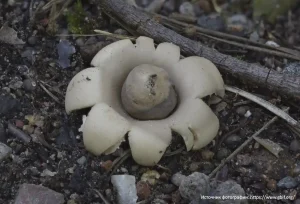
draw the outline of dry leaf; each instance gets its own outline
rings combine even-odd
[[[279,146],[279,145],[272,141],[268,139],[262,139],[254,136],[253,138],[261,145],[269,151],[278,158],[279,157],[279,153],[284,149]]]

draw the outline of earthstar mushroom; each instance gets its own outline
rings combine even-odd
[[[184,139],[187,150],[199,150],[211,142],[217,134],[219,129],[219,120],[210,108],[202,99],[210,95],[209,104],[218,103],[225,93],[223,78],[214,64],[205,58],[194,56],[180,59],[180,47],[170,43],[161,43],[155,48],[153,39],[143,36],[136,39],[135,45],[128,39],[115,42],[103,48],[96,54],[91,63],[92,67],[82,70],[73,77],[68,86],[65,99],[65,108],[67,113],[84,108],[92,107],[82,127],[84,145],[87,150],[96,155],[109,154],[115,151],[125,139],[125,135],[128,134],[128,139],[133,158],[139,165],[152,166],[158,163],[172,140],[172,131],[179,133]]]

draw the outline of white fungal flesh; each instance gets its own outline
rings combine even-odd
[[[153,166],[158,163],[161,158],[165,152],[166,149],[169,145],[171,141],[172,136],[171,131],[167,124],[162,123],[159,121],[137,121],[130,131],[129,134],[129,143],[131,150],[132,156],[136,162],[141,165],[148,166]]]
[[[217,134],[219,127],[219,121],[208,105],[203,102],[201,98],[215,94],[221,97],[224,97],[224,82],[217,68],[209,60],[199,57],[190,57],[180,60],[180,51],[179,47],[170,43],[160,43],[155,50],[153,39],[145,37],[139,37],[134,45],[130,40],[121,40],[111,44],[99,51],[90,64],[98,68],[90,68],[82,71],[73,78],[68,87],[66,95],[66,110],[69,114],[71,111],[89,107],[93,107],[89,113],[83,127],[83,138],[86,149],[96,155],[113,153],[117,149],[123,140],[126,133],[129,135],[129,143],[134,160],[141,165],[150,166],[155,165],[161,158],[172,139],[171,130],[175,131],[182,135],[188,150],[198,150],[205,146],[214,139]],[[178,106],[172,114],[164,119],[139,121],[129,116],[122,106],[121,95],[122,87],[128,75],[132,69],[143,64],[149,64],[164,69],[168,74],[170,79],[174,85],[180,100]],[[214,103],[220,100],[218,97],[212,97],[210,103]],[[86,80],[88,78],[92,80]]]
[[[96,155],[99,155],[106,151],[110,148],[115,146],[115,144],[120,142],[124,137],[130,128],[130,123],[124,118],[118,114],[115,110],[104,103],[98,103],[92,108],[88,115],[83,128],[83,141],[86,149]]]
[[[71,111],[85,108],[90,107],[100,102],[105,99],[105,87],[103,74],[103,70],[92,68],[87,68],[80,72],[75,75],[69,84],[67,88],[65,99],[65,108],[67,113],[70,113]]]
[[[174,114],[170,116],[167,120],[171,126],[172,130],[179,133],[183,138],[185,142],[187,150],[195,149],[194,150],[200,149],[205,146],[212,141],[217,134],[219,127],[219,120],[209,107],[200,99],[189,99],[183,101],[178,108]]]

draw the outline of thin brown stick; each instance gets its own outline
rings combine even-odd
[[[257,136],[266,129],[277,120],[278,120],[279,117],[277,116],[275,116],[260,129],[250,137],[240,146],[225,159],[209,174],[209,178],[212,178],[226,163],[234,157],[246,146]]]
[[[232,41],[219,38],[207,35],[207,34],[198,33],[198,35],[207,37],[208,38],[216,40],[220,42],[222,42],[239,47],[253,51],[259,52],[263,53],[280,57],[296,60],[300,60],[300,58],[297,56],[296,56],[282,52],[281,52],[274,50],[263,48],[255,46],[248,45],[237,42]]]
[[[255,64],[251,64],[228,55],[223,54],[213,49],[203,45],[200,43],[187,38],[165,27],[157,22],[153,17],[148,15],[144,12],[137,9],[127,4],[121,0],[116,0],[112,1],[108,0],[103,0],[99,1],[91,0],[94,4],[99,5],[103,12],[115,18],[124,25],[130,29],[135,31],[139,35],[147,36],[153,38],[157,43],[164,42],[170,42],[176,44],[181,48],[181,52],[187,56],[194,55],[203,57],[211,61],[218,67],[222,74],[227,74],[239,79],[240,79],[249,84],[253,84],[258,87],[268,88],[271,91],[277,92],[284,96],[300,99],[300,76],[288,75],[278,72],[275,70],[270,70],[260,65]]]
[[[174,25],[180,26],[182,28],[194,28],[199,33],[206,34],[212,36],[218,37],[222,39],[226,38],[227,39],[244,43],[245,44],[250,44],[255,45],[255,46],[264,48],[274,50],[285,52],[292,54],[291,50],[292,51],[297,55],[294,56],[299,56],[299,53],[295,51],[288,48],[280,47],[281,48],[272,47],[272,46],[253,41],[250,40],[245,38],[229,34],[212,30],[206,29],[201,27],[186,23],[157,14],[151,14],[157,17],[162,20],[158,20],[163,24],[168,24],[169,26],[171,22]]]
[[[58,98],[59,97],[57,97],[48,90],[43,84],[39,83],[40,87],[51,97],[54,101],[60,104],[62,104]]]
[[[229,132],[224,135],[223,136],[218,143],[217,147],[216,145],[217,148],[223,143],[226,138],[233,134],[237,132],[242,128],[249,124],[249,123],[252,121],[248,120],[246,122],[240,125],[236,128]]]
[[[94,190],[94,193],[95,191],[97,195],[101,198],[104,203],[105,204],[111,204],[105,197],[101,192],[96,189],[92,189]]]
[[[132,151],[128,150],[124,152],[123,155],[122,155],[113,162],[112,170],[110,174],[111,175],[113,175],[118,168],[123,164],[123,162],[131,156],[131,152]]]
[[[248,45],[247,44],[221,38],[212,36],[207,34],[202,33],[195,30],[197,32],[193,34],[200,37],[204,37],[209,38],[214,40],[232,45],[249,50],[264,53],[270,55],[272,55],[289,59],[296,60],[300,61],[300,56],[291,54],[288,51],[288,53],[276,50],[270,49],[269,47],[267,48],[262,47],[258,46]],[[178,32],[184,33],[188,34],[190,31],[190,29],[184,29],[181,27],[175,26],[166,22],[163,24]]]

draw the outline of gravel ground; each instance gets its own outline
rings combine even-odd
[[[87,114],[89,110],[82,110],[67,116],[64,107],[64,98],[67,85],[73,76],[83,69],[89,67],[90,60],[103,47],[117,40],[111,37],[99,36],[54,36],[71,34],[72,30],[64,13],[53,23],[47,10],[42,12],[35,12],[39,6],[48,3],[38,0],[10,0],[0,2],[0,24],[2,28],[0,34],[0,203],[30,204],[53,203],[83,204],[118,203],[118,194],[123,190],[112,184],[110,175],[132,175],[135,181],[138,200],[147,203],[208,203],[208,200],[201,200],[200,195],[222,196],[220,195],[291,196],[294,200],[283,199],[277,200],[248,200],[248,203],[300,203],[300,138],[280,119],[259,135],[260,139],[269,139],[282,151],[276,156],[257,142],[252,142],[233,158],[211,179],[207,177],[222,161],[274,116],[269,112],[258,105],[234,94],[228,93],[222,102],[211,107],[219,118],[221,126],[217,139],[199,152],[185,152],[182,138],[176,134],[168,151],[173,155],[165,155],[156,167],[148,168],[137,165],[131,157],[116,166],[114,161],[126,157],[129,146],[125,142],[114,154],[96,157],[85,150],[82,140],[82,133],[78,131],[82,121],[82,115]],[[258,25],[252,16],[251,1],[217,1],[226,15],[221,17],[209,2],[204,0],[188,1],[166,0],[162,5],[154,5],[154,11],[167,16],[175,13],[191,17],[194,24],[211,29],[225,32],[255,40],[264,43],[272,39],[278,44],[295,49],[300,45],[299,25],[300,10],[299,6],[277,19],[273,25],[263,21]],[[286,59],[260,54],[204,38],[200,41],[222,52],[281,71],[289,71],[300,75],[300,64]],[[278,106],[289,106],[291,116],[300,119],[300,108],[297,102],[286,100],[273,93],[247,86],[240,82],[224,76],[225,82],[254,93]],[[98,13],[93,6],[84,1],[83,6],[87,21],[95,28],[123,35],[129,34],[107,17]],[[150,0],[138,0],[138,6],[149,8]],[[231,200],[218,203],[245,203],[245,200]],[[70,4],[67,8],[74,9],[74,4]],[[58,3],[57,10],[62,5]],[[104,202],[102,195],[106,198]]]

